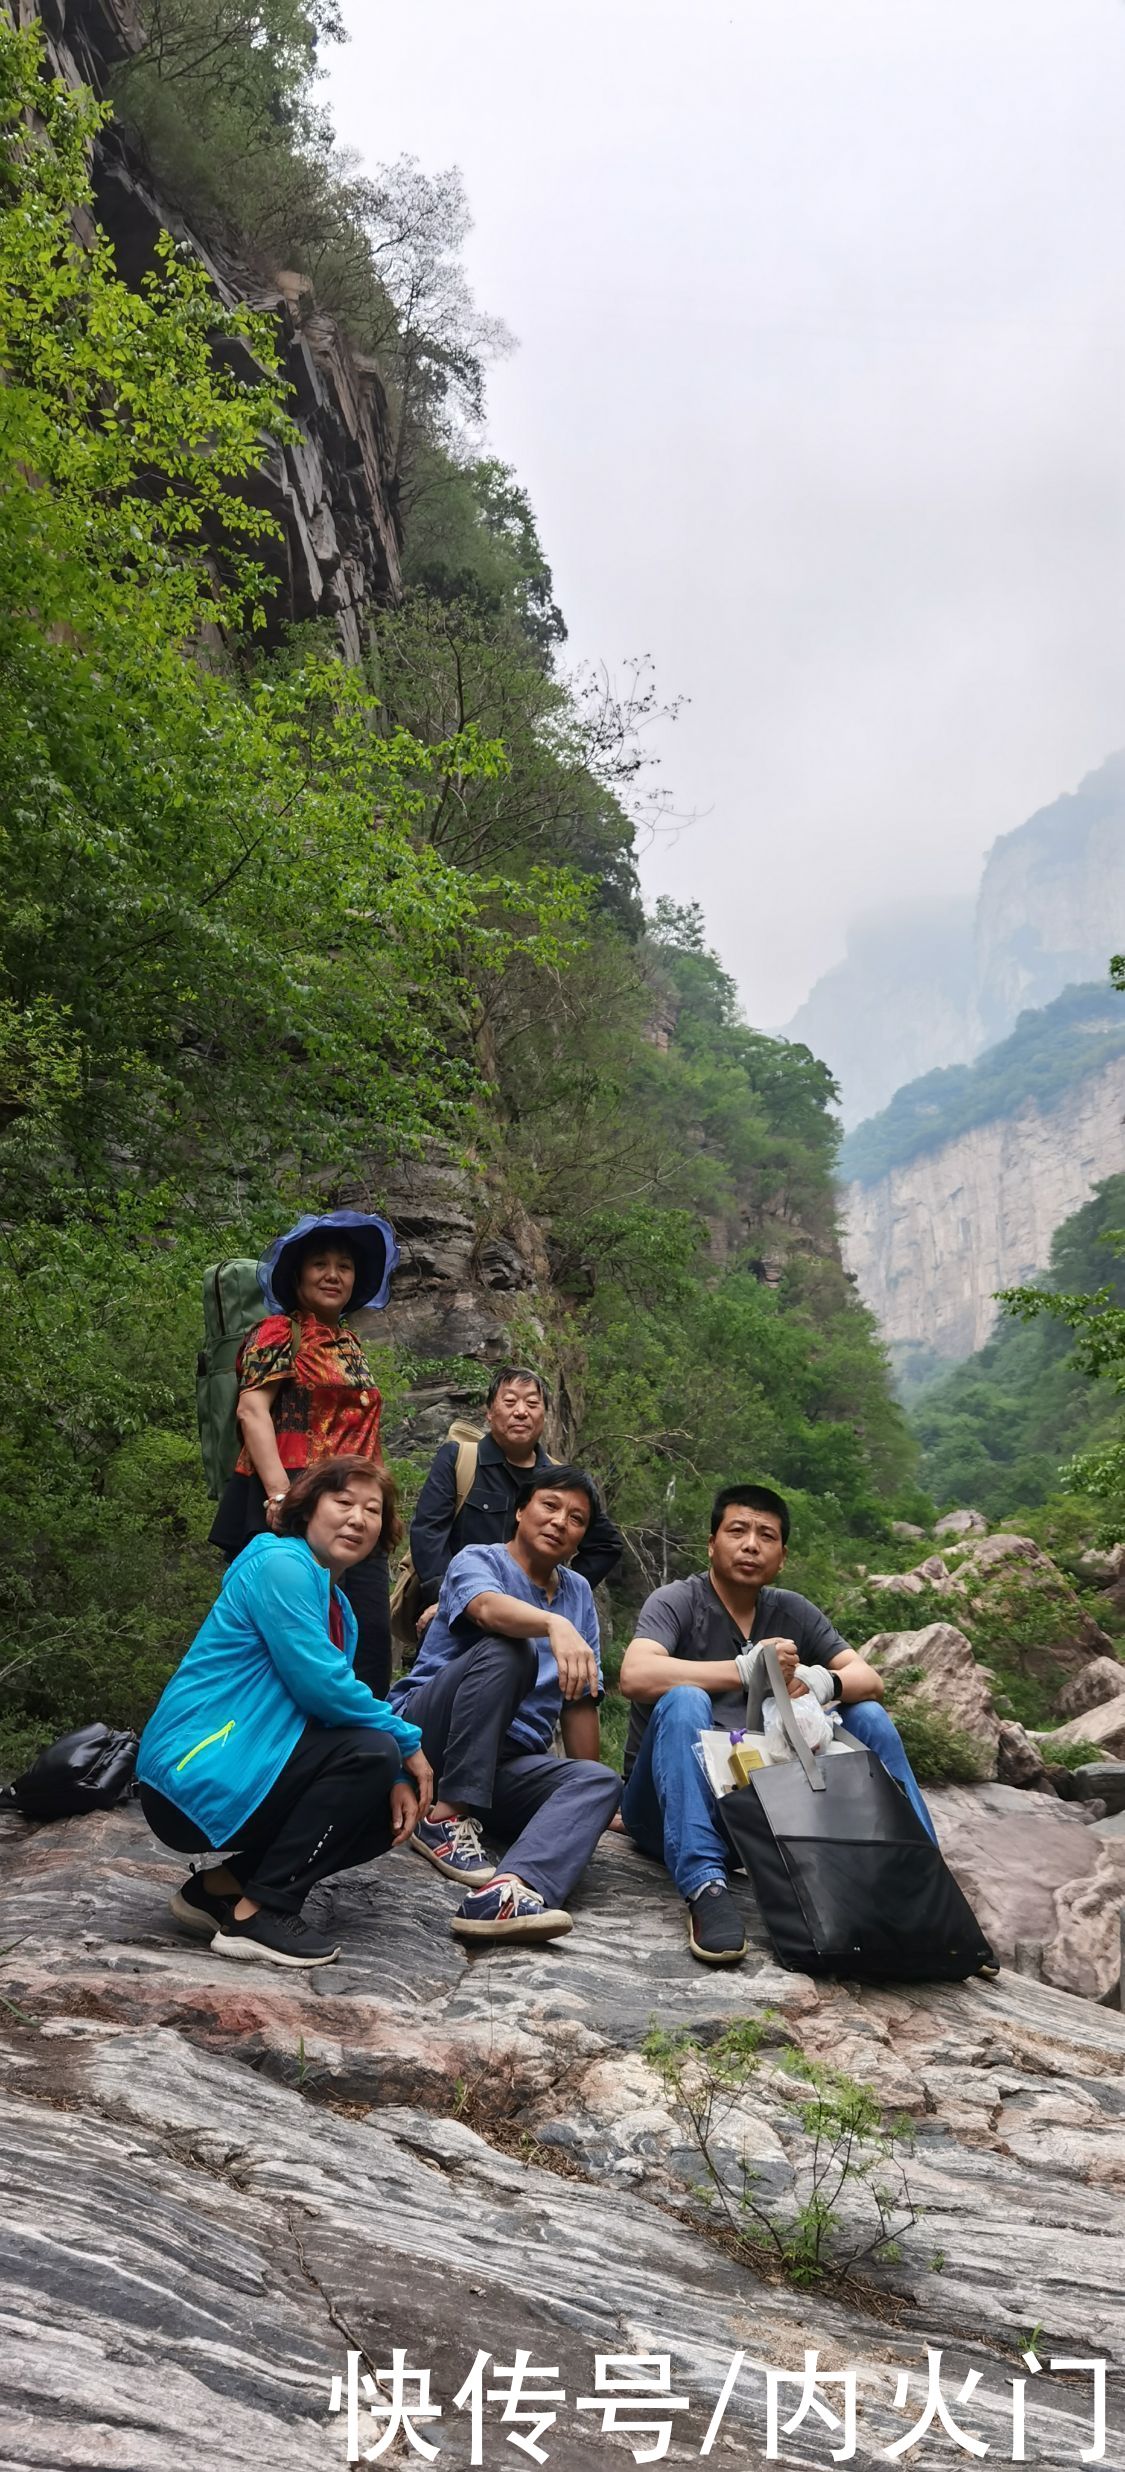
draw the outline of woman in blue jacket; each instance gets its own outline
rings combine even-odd
[[[364,1457],[322,1460],[296,1478],[278,1509],[279,1533],[256,1536],[232,1564],[216,1601],[144,1730],[136,1765],[142,1808],[157,1837],[178,1851],[231,1848],[231,1860],[190,1876],[171,1902],[174,1915],[224,1956],[304,1967],[332,1962],[338,1944],[304,1920],[302,1904],[316,1881],[370,1861],[410,1837],[432,1800],[433,1776],[420,1751],[421,1735],[353,1674],[357,1619],[338,1585],[344,1574],[382,1542],[393,1549],[400,1534],[393,1479]]]

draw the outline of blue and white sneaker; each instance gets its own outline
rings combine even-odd
[[[483,1846],[478,1823],[469,1816],[457,1819],[427,1820],[419,1822],[410,1839],[411,1848],[427,1859],[446,1877],[469,1884],[482,1884],[493,1880],[496,1867]]]
[[[489,1886],[468,1893],[450,1920],[450,1932],[462,1939],[545,1941],[571,1932],[572,1918],[564,1910],[547,1908],[542,1897],[509,1875],[497,1875]]]

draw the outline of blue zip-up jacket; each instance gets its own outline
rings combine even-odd
[[[341,1652],[329,1635],[330,1576],[304,1540],[264,1534],[252,1539],[228,1570],[220,1594],[164,1692],[140,1740],[136,1778],[161,1792],[205,1831],[212,1846],[227,1846],[274,1785],[310,1719],[328,1727],[369,1726],[392,1735],[404,1759],[420,1747],[421,1732],[370,1691],[352,1672],[357,1636],[355,1612],[337,1591],[345,1644]]]

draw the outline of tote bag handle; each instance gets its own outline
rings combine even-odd
[[[774,1648],[769,1642],[763,1643],[758,1663],[776,1703],[782,1728],[812,1790],[821,1794],[828,1787],[823,1765],[819,1765],[797,1722],[786,1683]],[[761,1720],[761,1703],[765,1694],[752,1683],[748,1691],[747,1702],[748,1731],[759,1731]]]

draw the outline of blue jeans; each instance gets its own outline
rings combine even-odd
[[[622,1796],[621,1813],[626,1828],[643,1851],[666,1864],[681,1895],[690,1901],[709,1880],[725,1878],[730,1853],[715,1821],[713,1795],[695,1750],[697,1735],[714,1724],[711,1695],[692,1686],[674,1687],[653,1705],[641,1747]],[[849,1705],[845,1728],[872,1751],[904,1789],[911,1804],[935,1844],[936,1834],[894,1723],[877,1701]]]

